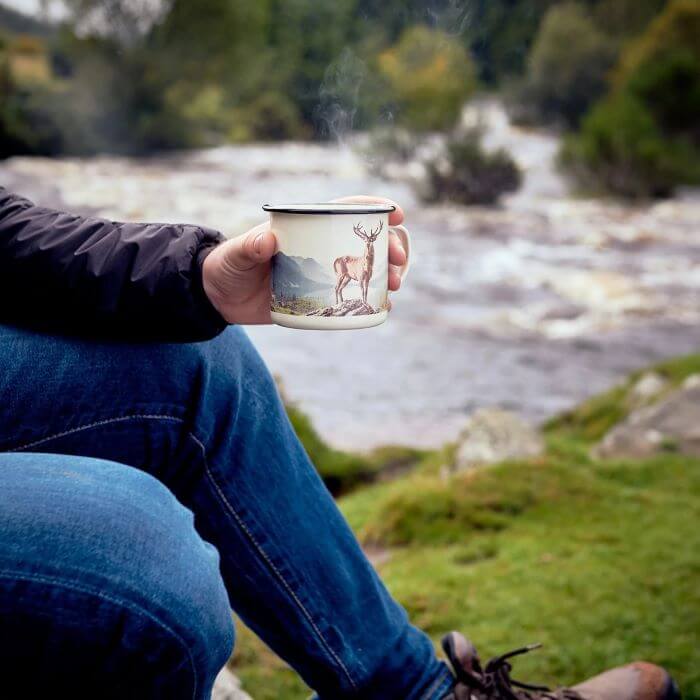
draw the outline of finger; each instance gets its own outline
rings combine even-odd
[[[332,200],[332,201],[341,203],[362,204],[387,204],[395,206],[395,210],[389,214],[389,224],[393,226],[401,224],[405,217],[403,209],[393,200],[384,197],[367,195],[358,195],[354,196],[344,197]]]
[[[388,286],[389,290],[394,291],[399,291],[401,284],[401,277],[396,267],[390,264],[388,275]]]
[[[402,266],[407,262],[407,258],[405,250],[401,241],[396,233],[391,232],[389,238],[389,262],[394,265]]]
[[[270,260],[277,250],[278,245],[276,235],[269,229],[269,225],[265,223],[258,226],[246,233],[229,241],[225,244],[227,248],[225,258],[228,264],[239,271],[245,271]]]

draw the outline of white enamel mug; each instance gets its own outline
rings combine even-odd
[[[389,214],[396,208],[392,205],[332,203],[316,204],[266,204],[262,208],[270,213],[270,228],[278,237],[279,249],[272,262],[272,298],[271,315],[274,323],[291,328],[325,330],[368,328],[383,323],[388,317],[388,245],[390,230],[398,235],[407,254],[407,263],[398,270],[403,280],[408,271],[410,255],[410,239],[408,231],[402,226],[389,226]]]

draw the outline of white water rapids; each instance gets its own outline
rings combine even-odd
[[[368,174],[361,157],[346,147],[303,143],[235,146],[147,159],[104,157],[69,159],[16,158],[0,163],[0,182],[42,203],[117,219],[190,222],[211,226],[233,235],[264,219],[261,205],[269,200],[320,201],[345,194],[376,193],[393,197],[403,204],[414,241],[413,267],[404,289],[393,297],[394,308],[387,323],[375,329],[346,332],[297,331],[276,327],[252,327],[248,331],[272,370],[282,377],[287,394],[309,413],[322,435],[334,445],[359,449],[390,443],[437,445],[455,437],[470,412],[481,406],[505,407],[536,423],[611,385],[630,370],[655,360],[700,349],[700,194],[689,192],[675,199],[646,206],[625,206],[613,202],[572,197],[552,165],[558,143],[553,135],[512,128],[498,104],[486,104],[487,144],[507,146],[525,170],[525,186],[495,209],[420,205],[406,183],[384,181]]]

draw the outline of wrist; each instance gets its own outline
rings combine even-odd
[[[212,243],[202,247],[197,253],[195,263],[197,278],[194,282],[193,289],[201,298],[201,306],[206,314],[223,326],[228,325],[228,321],[224,316],[221,302],[222,296],[220,291],[214,282],[216,265],[215,260],[218,256],[215,252],[221,247],[222,242]]]

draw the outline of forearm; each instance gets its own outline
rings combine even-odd
[[[203,259],[224,237],[212,229],[188,225],[121,223],[93,217],[82,217],[38,206],[0,188],[0,321],[70,332],[170,341],[192,341],[213,338],[226,326],[226,322],[212,306],[203,290],[201,277]]]

